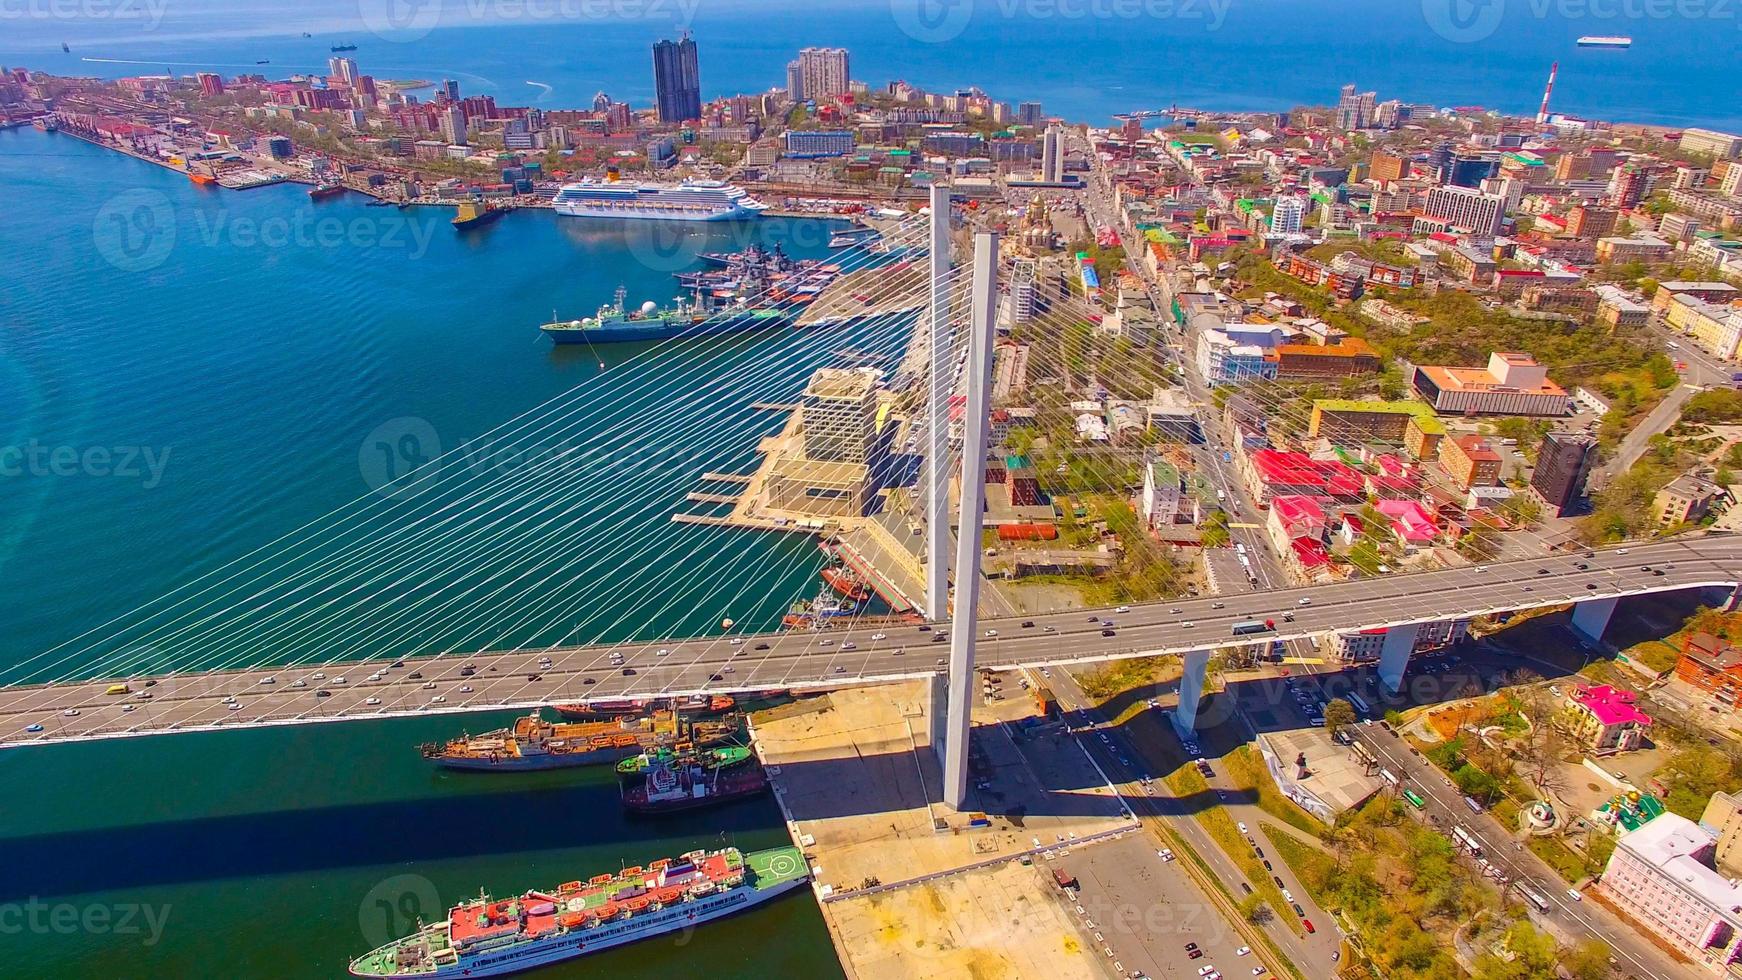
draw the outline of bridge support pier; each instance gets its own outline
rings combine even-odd
[[[972,700],[975,686],[974,662],[981,569],[981,543],[984,521],[986,453],[989,436],[989,394],[995,324],[996,280],[999,236],[994,233],[978,233],[975,240],[972,292],[972,322],[969,337],[959,522],[955,568],[956,591],[951,628],[946,732],[944,744],[942,802],[959,812],[967,806],[968,766]]]
[[[1180,734],[1196,731],[1197,716],[1207,675],[1207,667],[1210,655],[1210,650],[1189,651],[1182,655],[1183,672],[1180,680],[1178,704],[1174,714],[1174,723]]]
[[[926,713],[930,747],[941,769],[945,762],[947,752],[946,747],[949,741],[948,713],[949,707],[950,677],[944,673],[931,674],[927,687],[928,697]]]
[[[1571,620],[1571,624],[1575,632],[1593,644],[1600,643],[1609,621],[1618,601],[1615,597],[1589,600],[1575,603]]]
[[[1742,585],[1732,591],[1724,609],[1725,612],[1734,612],[1742,607]]]
[[[948,407],[954,362],[950,315],[950,188],[941,182],[931,188],[930,268],[931,286],[927,331],[928,363],[928,392],[926,410],[926,451],[922,492],[925,526],[925,580],[924,615],[929,622],[943,622],[948,616],[950,521],[948,491],[949,484]]]
[[[1392,626],[1387,629],[1381,649],[1378,673],[1382,684],[1388,692],[1395,694],[1400,691],[1405,673],[1419,633],[1419,624],[1410,624],[1402,626]]]

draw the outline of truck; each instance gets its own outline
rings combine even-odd
[[[1062,890],[1075,891],[1079,889],[1079,884],[1076,878],[1067,871],[1061,868],[1055,868],[1052,873],[1054,881]]]
[[[1257,620],[1234,623],[1232,627],[1232,635],[1239,636],[1275,631],[1274,620]]]

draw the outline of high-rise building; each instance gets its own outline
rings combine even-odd
[[[661,40],[653,46],[653,60],[656,104],[659,120],[664,123],[673,124],[701,118],[701,107],[697,45],[686,33],[679,41]]]
[[[803,102],[807,99],[803,81],[803,69],[801,64],[797,59],[788,63],[786,67],[786,91],[789,98],[794,102]]]
[[[448,101],[458,101],[460,98],[460,86],[458,81],[453,79],[444,79],[441,84],[441,94],[445,96]]]
[[[1725,171],[1719,186],[1720,192],[1730,197],[1742,197],[1742,162],[1731,163]]]
[[[340,80],[347,88],[353,85],[359,73],[357,63],[353,58],[339,56],[329,57],[329,77]]]
[[[1616,228],[1619,214],[1615,209],[1588,205],[1574,207],[1568,214],[1566,229],[1568,235],[1577,238],[1597,238],[1611,235]]]
[[[223,94],[224,88],[221,76],[216,73],[206,72],[199,72],[196,77],[202,96],[215,96]]]
[[[1018,105],[1017,114],[1019,124],[1033,126],[1039,126],[1044,119],[1041,102],[1023,102]]]
[[[440,123],[442,136],[451,145],[466,145],[468,132],[466,118],[463,110],[458,104],[449,104],[441,116]]]
[[[1056,125],[1047,128],[1042,137],[1041,156],[1041,172],[1042,180],[1049,183],[1055,183],[1062,180],[1063,172],[1063,134]]]
[[[1337,128],[1351,130],[1366,128],[1374,124],[1376,103],[1376,92],[1357,93],[1354,84],[1349,84],[1342,87],[1337,109]]]
[[[1292,195],[1284,195],[1276,199],[1270,218],[1271,232],[1281,234],[1290,234],[1299,233],[1302,229],[1306,209],[1304,201],[1300,197]]]
[[[1548,516],[1558,517],[1574,509],[1584,492],[1585,481],[1594,458],[1595,441],[1591,436],[1579,433],[1551,432],[1544,437],[1539,449],[1537,464],[1530,481],[1530,487],[1549,512]]]
[[[843,48],[820,48],[810,47],[801,49],[798,60],[804,96],[808,100],[819,101],[849,93],[849,59],[847,50]]]
[[[1742,136],[1699,128],[1690,128],[1682,131],[1678,147],[1684,151],[1708,154],[1720,159],[1733,159],[1742,154]]]
[[[813,374],[801,400],[804,455],[809,460],[858,463],[863,464],[869,462],[876,430],[877,392],[880,372],[873,368],[821,368]]]
[[[1428,193],[1423,211],[1427,216],[1440,219],[1481,237],[1491,237],[1498,233],[1505,206],[1503,198],[1466,187],[1448,185],[1431,189]]]
[[[608,94],[603,91],[596,93],[592,102],[592,110],[596,113],[604,113],[608,111],[612,103]]]
[[[1382,151],[1375,151],[1371,157],[1369,175],[1373,181],[1394,181],[1403,179],[1410,172],[1409,159],[1401,154],[1393,154]]]
[[[1484,179],[1494,176],[1498,171],[1499,161],[1476,156],[1459,156],[1454,159],[1445,178],[1445,183],[1456,186],[1474,188],[1478,187]]]
[[[1607,202],[1614,207],[1629,208],[1637,205],[1645,195],[1648,181],[1646,172],[1633,164],[1614,170],[1609,184]]]

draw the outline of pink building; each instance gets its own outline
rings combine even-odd
[[[1433,512],[1419,501],[1396,499],[1382,499],[1375,504],[1375,509],[1390,520],[1393,533],[1406,548],[1419,548],[1431,545],[1440,535],[1440,529]]]
[[[1317,498],[1311,496],[1289,495],[1276,497],[1272,501],[1266,523],[1268,533],[1278,552],[1294,560],[1303,572],[1311,574],[1329,565],[1329,554],[1323,542],[1328,525],[1326,515]]]
[[[1651,724],[1652,719],[1637,707],[1635,693],[1604,685],[1588,686],[1580,685],[1573,692],[1563,713],[1571,731],[1584,740],[1592,751],[1603,754],[1628,750],[1638,747],[1643,729]]]
[[[1737,946],[1742,938],[1742,887],[1714,870],[1715,838],[1696,823],[1673,813],[1665,813],[1620,837],[1602,878],[1601,887],[1615,904],[1653,933],[1716,974],[1727,973],[1742,960]]]

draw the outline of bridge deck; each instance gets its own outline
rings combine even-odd
[[[381,662],[126,678],[131,694],[107,695],[112,680],[0,688],[0,746],[100,737],[116,737],[268,724],[293,724],[512,707],[629,696],[840,686],[932,674],[942,669],[948,647],[934,630],[906,625],[859,628],[825,634],[809,632],[743,636],[736,645],[724,636],[617,645],[411,657],[376,681],[366,680]],[[1733,587],[1742,580],[1742,536],[1713,535],[1598,552],[1595,557],[1556,556],[1310,587],[1141,604],[1126,612],[1098,611],[1115,622],[1111,637],[1085,611],[982,621],[982,627],[998,634],[979,641],[978,664],[999,667],[1093,661],[1304,637],[1329,630],[1378,627],[1702,586]],[[1236,638],[1230,631],[1236,621],[1274,618],[1278,631]]]

